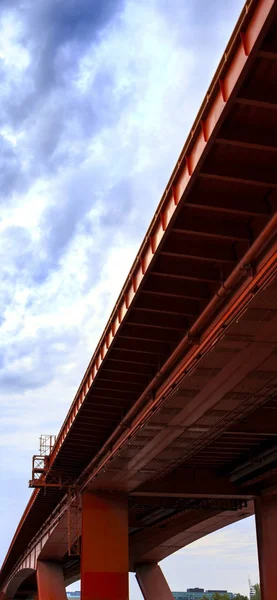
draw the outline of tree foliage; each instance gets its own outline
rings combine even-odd
[[[261,600],[260,584],[255,584],[254,587],[255,593],[253,597],[253,600]]]
[[[212,596],[213,600],[230,600],[229,594],[227,593],[221,594],[217,592]],[[247,596],[242,595],[238,593],[238,594],[235,595],[234,600],[249,600]],[[204,595],[202,599],[200,600],[208,600],[207,596]],[[254,600],[260,600],[260,597],[256,597],[258,598]]]
[[[229,597],[228,593],[220,594],[219,592],[215,592],[213,595],[212,599],[215,600],[229,600]],[[258,584],[254,584],[255,595],[253,596],[253,600],[261,600],[260,585]],[[249,600],[248,596],[242,595],[238,593],[234,596],[234,600]],[[205,593],[201,599],[202,600],[209,600]]]

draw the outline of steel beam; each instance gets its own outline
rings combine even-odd
[[[267,181],[260,179],[256,179],[244,177],[236,175],[224,175],[216,172],[212,173],[202,171],[198,176],[204,179],[210,179],[216,181],[234,183],[246,184],[259,187],[269,189],[267,188],[277,189],[277,181]]]
[[[225,146],[230,146],[237,147],[249,150],[256,150],[264,152],[270,152],[277,153],[277,145],[267,145],[260,143],[252,141],[241,140],[234,138],[235,139],[229,138],[225,138],[219,137],[221,138],[217,138],[216,143]]]
[[[186,467],[178,467],[172,472],[160,478],[148,481],[133,491],[130,495],[140,497],[158,497],[210,498],[233,498],[250,499],[254,497],[254,491],[248,489],[246,493],[242,488],[231,483],[230,479],[219,475],[215,469]]]
[[[153,563],[151,564],[141,564],[136,566],[136,577],[142,593],[145,600],[174,600],[172,594],[165,578],[160,568],[157,564]]]
[[[248,347],[235,356],[211,381],[208,385],[201,390],[190,402],[171,419],[167,425],[166,430],[162,430],[145,445],[128,464],[128,473],[124,474],[125,479],[133,477],[136,472],[142,469],[162,451],[185,432],[185,428],[192,426],[209,410],[210,410],[249,373],[260,365],[272,352],[272,344],[262,344],[257,342],[248,345]],[[207,435],[204,431],[203,435],[204,439]]]
[[[235,103],[248,106],[251,107],[260,108],[270,110],[277,110],[277,102],[270,102],[257,99],[254,99],[250,97],[248,98],[241,97],[237,97],[235,101]]]
[[[147,529],[130,536],[130,569],[134,570],[136,564],[146,562],[158,562],[183,547],[200,538],[229,524],[251,515],[254,511],[254,507],[253,502],[249,501],[247,508],[243,508],[236,511],[199,511],[195,510],[185,511],[179,515],[171,517],[164,521],[161,528],[161,523],[145,528]]]
[[[58,436],[51,458],[52,465],[71,427],[78,410],[83,403],[88,392],[123,320],[138,290],[163,238],[168,225],[173,216],[180,201],[190,189],[192,178],[196,176],[212,142],[228,110],[228,102],[232,102],[237,96],[239,85],[249,70],[251,65],[248,56],[260,50],[261,34],[265,35],[269,28],[276,10],[273,0],[263,0],[252,5],[250,13],[248,7],[238,23],[210,87],[208,95],[205,99],[198,115],[196,121],[167,187],[156,214],[124,286],[120,297],[82,381],[64,424]]]
[[[277,580],[276,558],[277,548],[277,495],[263,496],[255,499],[255,509],[257,536],[259,564],[260,574],[261,594],[262,600],[276,600]]]

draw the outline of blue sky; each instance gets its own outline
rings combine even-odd
[[[243,4],[240,0],[125,0],[0,0],[0,158],[1,162],[0,183],[1,328],[0,365],[1,412],[0,421],[0,541],[0,561],[4,557],[13,533],[29,496],[28,484],[32,456],[38,449],[40,433],[57,433],[135,255]],[[196,585],[247,590],[247,575],[257,581],[257,563],[253,519],[201,541],[164,561],[163,568],[173,589]],[[131,583],[131,600],[141,598],[136,586]]]

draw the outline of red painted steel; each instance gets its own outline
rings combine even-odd
[[[262,600],[276,600],[277,578],[276,562],[277,540],[277,499],[276,495],[260,496],[255,501],[256,524],[258,549],[260,572],[261,594]]]
[[[277,99],[274,85],[277,75],[277,3],[272,0],[252,0],[245,7],[229,43],[113,312],[83,379],[51,453],[49,469],[40,481],[48,484],[52,473],[57,473],[84,492],[97,487],[124,491],[129,494],[131,555],[138,561],[155,561],[200,535],[201,525],[207,531],[250,514],[254,509],[228,511],[220,503],[224,482],[218,471],[219,467],[227,474],[261,446],[272,447],[277,432],[273,419],[266,416],[275,406],[272,395],[276,373],[277,328],[275,290],[277,266],[277,187],[276,164]],[[19,568],[34,568],[39,556],[62,552],[62,538],[67,539],[63,526],[66,509],[65,489],[46,488],[33,493],[15,534],[0,574],[0,586],[12,580]],[[261,491],[263,485],[274,488],[275,480],[264,474],[253,477],[256,487],[236,487],[229,482],[227,498],[251,498]],[[195,484],[186,488],[175,478],[175,496],[170,495],[167,474],[181,464],[195,471]],[[79,564],[68,556],[64,566],[68,581],[75,577]],[[205,489],[216,504],[208,506],[208,517],[202,514]],[[204,486],[198,471],[199,467],[209,469],[212,478]],[[164,489],[166,504],[162,507],[154,492]],[[145,529],[151,526],[154,538],[144,544]],[[187,512],[188,494],[188,488],[193,495],[193,510]],[[167,527],[162,530],[155,522],[156,514]],[[245,358],[237,374],[231,368]],[[212,402],[208,399],[211,385],[216,391]],[[182,415],[184,406],[190,406],[190,417]],[[228,386],[221,384],[225,376]]]
[[[102,468],[106,465],[113,455],[127,443],[131,435],[135,433],[151,413],[167,395],[171,393],[173,386],[177,384],[186,370],[188,374],[190,369],[194,369],[197,361],[197,356],[202,357],[204,352],[207,352],[216,342],[224,332],[227,325],[241,315],[246,308],[248,304],[253,298],[253,289],[258,290],[264,279],[267,283],[276,272],[277,266],[277,244],[276,242],[275,249],[270,257],[257,276],[253,278],[249,277],[251,281],[232,303],[230,307],[224,309],[221,319],[214,324],[213,321],[211,331],[209,328],[209,320],[207,323],[207,335],[200,344],[200,340],[197,336],[198,330],[209,313],[213,314],[215,309],[215,305],[220,297],[221,289],[204,312],[199,319],[200,323],[196,322],[193,327],[189,335],[187,333],[184,339],[164,366],[160,369],[159,376],[167,372],[176,359],[184,350],[186,345],[191,347],[191,341],[195,335],[196,339],[196,343],[192,345],[192,349],[187,355],[185,360],[171,373],[170,377],[156,393],[154,398],[150,399],[139,416],[130,422],[130,418],[132,414],[143,399],[151,391],[152,383],[145,391],[142,398],[140,398],[126,417],[126,421],[128,421],[128,430],[115,442],[116,436],[121,433],[122,427],[122,422],[120,425],[106,442],[101,450],[102,455],[113,444],[112,450],[109,451],[99,463],[99,455],[93,458],[93,463],[98,463],[97,467],[85,481],[84,486],[88,484],[91,479],[97,475]],[[277,214],[270,224],[270,231],[276,233],[277,221]],[[243,268],[249,263],[243,261],[237,272],[239,279]],[[222,293],[225,294],[228,289],[228,280],[226,286],[222,286]],[[84,473],[92,470],[92,464],[89,464]],[[236,277],[230,277],[230,281],[234,282]],[[248,253],[254,256],[254,252]]]
[[[38,595],[37,596],[38,600],[67,600],[62,566],[58,563],[51,561],[38,561],[36,574],[37,578]]]
[[[160,600],[173,600],[173,596],[168,585],[166,580],[159,566],[155,564],[138,565],[136,569],[136,577],[140,587],[142,593],[145,600],[156,600],[157,597]]]
[[[82,514],[81,574],[81,600],[128,600],[128,575],[129,567],[128,544],[128,507],[126,498],[116,495],[93,494],[85,493],[83,497]]]
[[[12,579],[7,586],[5,590],[5,593],[1,593],[1,600],[3,596],[6,600],[13,600],[17,593],[17,591],[20,586],[29,577],[35,573],[34,569],[30,567],[25,567],[20,570]]]
[[[259,2],[250,22],[244,32],[244,19],[247,19],[252,2],[248,3],[225,52],[224,58],[219,67],[205,101],[200,110],[168,185],[126,281],[109,321],[83,379],[64,423],[59,434],[50,459],[50,465],[54,462],[58,452],[90,388],[102,362],[115,336],[153,258],[163,238],[164,233],[169,224],[180,201],[183,196],[193,174],[198,166],[209,140],[212,136],[226,105],[227,101],[236,90],[236,86],[246,64],[248,56],[255,44],[263,26],[274,4],[274,0],[264,0]],[[199,122],[204,127],[205,136],[202,131],[197,134]],[[222,85],[225,89],[225,98],[222,97]],[[238,45],[236,52],[233,57],[233,48]],[[220,92],[216,91],[218,81],[220,85]],[[242,31],[244,36],[244,43],[241,39]],[[247,55],[245,51],[245,44],[247,44]],[[183,156],[186,160],[183,167]],[[238,276],[235,272],[234,279]]]
[[[181,548],[211,533],[227,526],[234,522],[253,514],[254,507],[251,501],[247,507],[235,512],[229,511],[212,510],[207,512],[194,510],[187,511],[168,520],[165,529],[161,528],[159,524],[150,526],[147,531],[147,535],[138,533],[136,541],[131,550],[131,569],[136,571],[136,565],[148,562],[159,562],[164,558],[177,551]]]

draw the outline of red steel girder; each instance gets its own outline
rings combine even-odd
[[[51,464],[59,460],[59,453],[94,382],[96,395],[100,395],[104,390],[97,385],[99,369],[113,343],[113,350],[130,357],[148,354],[151,360],[159,360],[161,353],[165,359],[170,351],[170,345],[159,342],[153,342],[150,350],[151,341],[131,339],[118,340],[117,333],[150,268],[174,216],[192,188],[199,173],[200,168],[232,103],[236,100],[236,95],[242,81],[253,63],[252,57],[260,50],[260,42],[264,37],[276,13],[276,3],[272,0],[252,0],[244,10],[211,85],[181,156],[175,169],[120,296],[106,328],[79,388],[73,403],[59,434],[51,459]],[[178,380],[181,368],[192,369],[199,354],[216,341],[221,334],[221,327],[226,327],[237,310],[240,302],[248,302],[255,289],[252,285],[263,285],[265,263],[260,265],[260,254],[264,254],[266,246],[276,229],[276,221],[272,218],[268,226],[251,247],[251,251],[246,253],[245,260],[240,262],[234,269],[232,273],[227,270],[223,277],[212,271],[212,284],[220,283],[223,279],[227,279],[206,307],[194,325],[192,332],[183,339],[166,363],[158,377],[164,377],[168,368],[172,369],[174,363],[189,345],[190,350],[185,359],[187,363],[178,366],[179,372],[173,370],[171,380]],[[14,545],[28,516],[32,513],[38,495],[36,491],[30,500],[14,537],[2,571],[2,581],[7,571],[10,552],[15,552]],[[124,433],[124,443],[148,413],[151,405],[147,401],[144,413],[135,418],[138,403],[128,417],[130,426],[128,434]],[[266,194],[268,190],[268,182],[247,180],[239,177],[225,177],[224,181],[233,184],[261,187]],[[168,391],[169,382],[158,379],[159,393],[153,400],[157,404]],[[222,307],[222,299],[228,295],[225,313],[215,326],[213,319],[215,311]],[[97,469],[101,469],[106,460],[105,454],[95,456]],[[259,265],[259,283],[251,270],[246,269],[254,263]],[[230,294],[240,284],[240,293],[232,298],[232,310],[230,310]],[[108,391],[119,398],[126,393],[122,390],[112,391]],[[206,333],[204,346],[198,332],[204,328]],[[256,210],[255,201],[252,208],[248,203],[249,214],[255,214]],[[103,447],[103,453],[108,451],[111,439]],[[187,281],[193,281],[193,273],[187,273]],[[234,200],[234,211],[239,215],[239,207]],[[273,258],[267,255],[267,268]],[[226,209],[229,214],[233,207],[229,205]],[[273,102],[264,102],[267,108]],[[182,276],[174,274],[174,280]],[[216,185],[220,184],[220,180],[217,176]],[[224,212],[224,201],[220,209]],[[147,395],[152,390],[146,388]],[[127,397],[131,398],[132,394],[127,393]],[[118,442],[114,445],[116,452]],[[245,208],[242,203],[242,213]]]
[[[199,169],[199,164],[224,115],[227,103],[236,97],[238,82],[250,65],[248,58],[260,40],[262,29],[269,25],[270,20],[276,12],[275,0],[264,0],[259,2],[253,2],[247,5],[247,10],[243,12],[210,87],[208,95],[200,110],[192,130],[192,134],[186,144],[153,220],[147,233],[112,315],[86,372],[64,424],[58,437],[57,442],[51,457],[52,465],[72,424],[74,419],[90,388],[99,368],[138,289],[162,239],[165,231],[185,191],[189,189],[189,185],[193,174]],[[203,124],[199,134],[198,130],[198,124]]]

